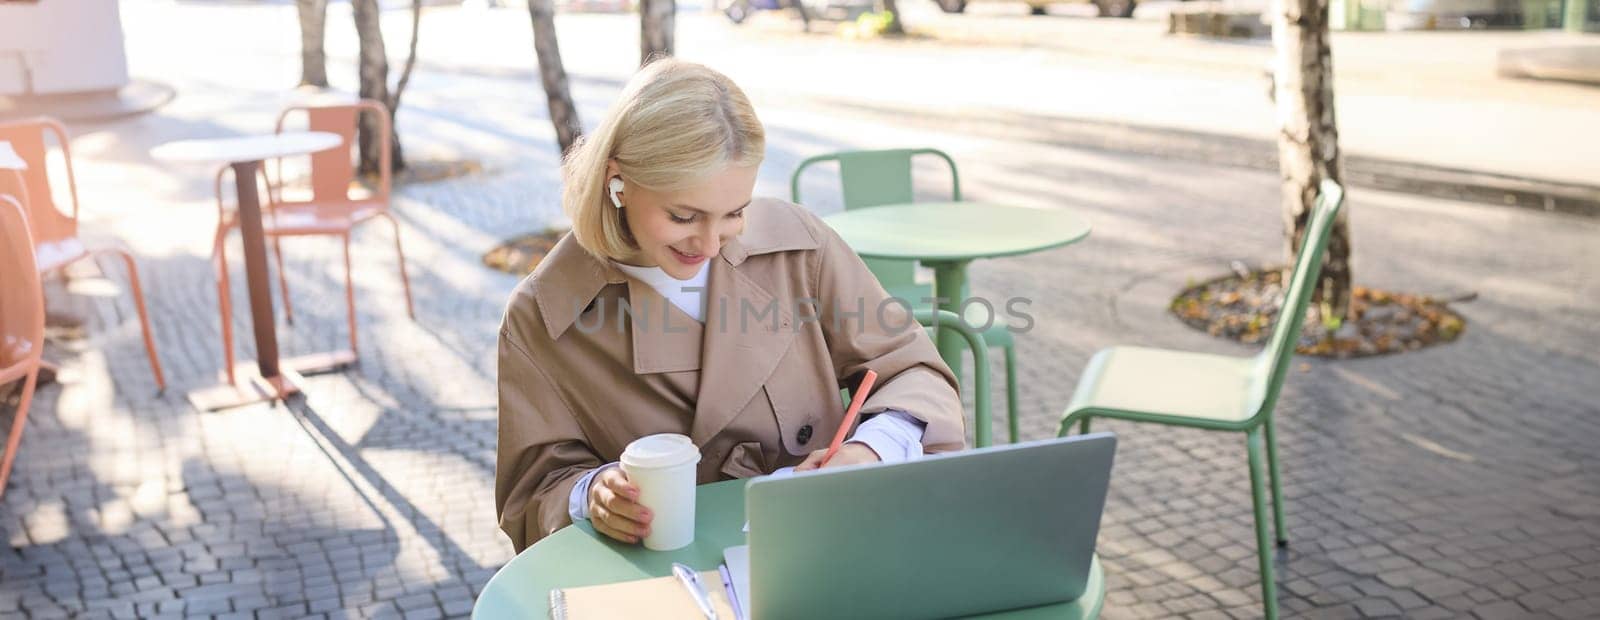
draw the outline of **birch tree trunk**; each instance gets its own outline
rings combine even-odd
[[[1335,116],[1333,73],[1329,36],[1329,0],[1273,0],[1273,38],[1277,56],[1275,70],[1274,95],[1280,128],[1278,138],[1282,202],[1288,262],[1292,265],[1304,234],[1320,183],[1324,178],[1343,183],[1343,171]],[[1348,319],[1352,293],[1351,246],[1348,223],[1349,209],[1342,209],[1334,224],[1314,299],[1326,310],[1324,321]]]
[[[296,0],[301,34],[301,49],[302,71],[299,85],[304,86],[328,87],[324,46],[326,19],[326,0]]]
[[[549,116],[556,132],[560,151],[564,156],[582,135],[582,126],[569,89],[568,79],[561,56],[553,19],[554,11],[553,0],[529,0],[528,4],[534,37],[534,44],[543,89],[546,95]]]
[[[904,28],[900,13],[897,7],[897,0],[882,0],[883,10],[889,13],[890,20],[884,31],[887,35],[901,35],[905,34]]]
[[[400,106],[402,95],[406,88],[415,65],[420,27],[420,20],[423,0],[413,0],[411,34],[408,47],[408,55],[400,75],[387,103],[391,116],[391,126],[393,125],[394,115]]]
[[[674,56],[675,0],[640,0],[641,28],[641,53],[640,62],[641,66],[657,55]]]
[[[387,81],[388,71],[387,56],[380,25],[380,11],[376,0],[352,0],[352,9],[359,42],[359,97],[384,102],[387,108],[391,100]],[[359,169],[362,174],[376,173],[380,164],[380,157],[377,122],[368,115],[361,115],[359,123],[360,164]],[[401,145],[394,130],[394,110],[390,108],[390,116],[392,159],[392,170],[400,170],[404,168]]]
[[[810,33],[809,29],[811,24],[811,17],[808,10],[804,5],[803,0],[784,0],[791,6],[796,9],[803,25],[803,32]]]

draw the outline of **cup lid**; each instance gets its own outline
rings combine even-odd
[[[676,466],[688,463],[697,463],[701,456],[699,450],[686,435],[664,433],[646,436],[633,441],[625,449],[621,457],[622,462],[631,467],[659,468]]]

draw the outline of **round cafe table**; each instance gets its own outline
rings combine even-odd
[[[280,364],[265,253],[265,241],[256,178],[263,160],[315,153],[341,146],[343,139],[335,133],[309,131],[220,138],[182,140],[163,144],[152,149],[151,154],[157,160],[181,164],[225,164],[233,167],[237,192],[238,210],[257,359],[255,372],[250,375],[245,387],[231,383],[195,391],[188,396],[200,410],[214,410],[266,400],[279,400],[297,391],[295,375],[346,365],[354,361],[354,352],[342,351],[306,356]]]
[[[928,202],[877,206],[844,211],[823,218],[861,257],[920,261],[934,270],[934,294],[939,300],[937,307],[965,317],[961,303],[967,280],[966,268],[973,260],[1019,255],[1065,246],[1085,238],[1092,228],[1084,218],[1068,210],[1032,208],[979,202]],[[952,330],[940,330],[936,336],[939,352],[957,377],[961,377],[963,342]]]
[[[553,589],[619,582],[671,575],[671,563],[681,562],[698,571],[716,570],[726,547],[748,544],[743,529],[745,518],[745,480],[733,480],[698,486],[696,497],[696,532],[694,542],[682,549],[664,552],[646,550],[640,545],[622,544],[595,532],[586,520],[557,531],[525,550],[497,571],[484,588],[475,603],[472,616],[475,620],[549,618],[549,592]],[[1097,618],[1103,604],[1106,583],[1097,557],[1093,558],[1084,594],[1075,601],[976,616],[993,619],[1043,619],[1064,620]]]

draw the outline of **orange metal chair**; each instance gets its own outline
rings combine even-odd
[[[6,440],[4,453],[0,460],[0,497],[4,494],[9,474],[15,459],[36,385],[42,357],[45,309],[39,271],[35,259],[35,248],[24,207],[12,196],[0,194],[0,293],[0,358],[0,386],[8,385],[20,379],[23,383],[19,404]]]
[[[391,181],[391,151],[388,109],[376,100],[364,99],[349,105],[321,106],[296,106],[285,109],[278,118],[276,131],[283,132],[285,122],[292,114],[305,113],[309,130],[340,134],[343,147],[311,154],[309,197],[284,198],[281,159],[276,163],[276,179],[269,178],[263,165],[262,172],[267,198],[263,224],[264,235],[272,238],[286,320],[292,324],[292,307],[282,261],[281,238],[299,236],[337,236],[343,240],[348,322],[351,353],[357,350],[357,327],[350,253],[350,235],[355,227],[378,217],[388,220],[393,229],[400,273],[409,317],[415,319],[398,222],[389,212]],[[232,168],[224,167],[216,175],[219,218],[213,249],[219,276],[219,306],[223,328],[225,359],[229,382],[234,381],[230,291],[224,240],[230,229],[237,226],[236,212],[223,203],[223,183]],[[357,185],[352,148],[356,145],[357,125],[360,114],[373,114],[379,127],[380,171],[378,186],[369,191]]]
[[[0,175],[0,193],[15,195],[25,207],[29,226],[35,242],[35,262],[40,275],[51,275],[80,260],[108,253],[117,255],[124,263],[141,325],[144,343],[158,389],[165,389],[164,376],[158,358],[136,264],[131,254],[119,248],[92,248],[85,246],[78,236],[79,207],[69,142],[64,127],[53,119],[40,117],[0,124],[0,141],[9,141],[27,167],[22,173],[20,186],[11,175]],[[63,212],[55,203],[47,170],[47,139],[53,133],[65,161],[66,180],[71,199],[70,212]]]

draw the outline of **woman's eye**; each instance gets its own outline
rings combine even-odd
[[[744,209],[740,209],[736,211],[728,214],[728,218],[739,219],[744,217]]]
[[[694,216],[684,217],[669,213],[670,220],[675,223],[684,224],[692,223],[695,219]]]

